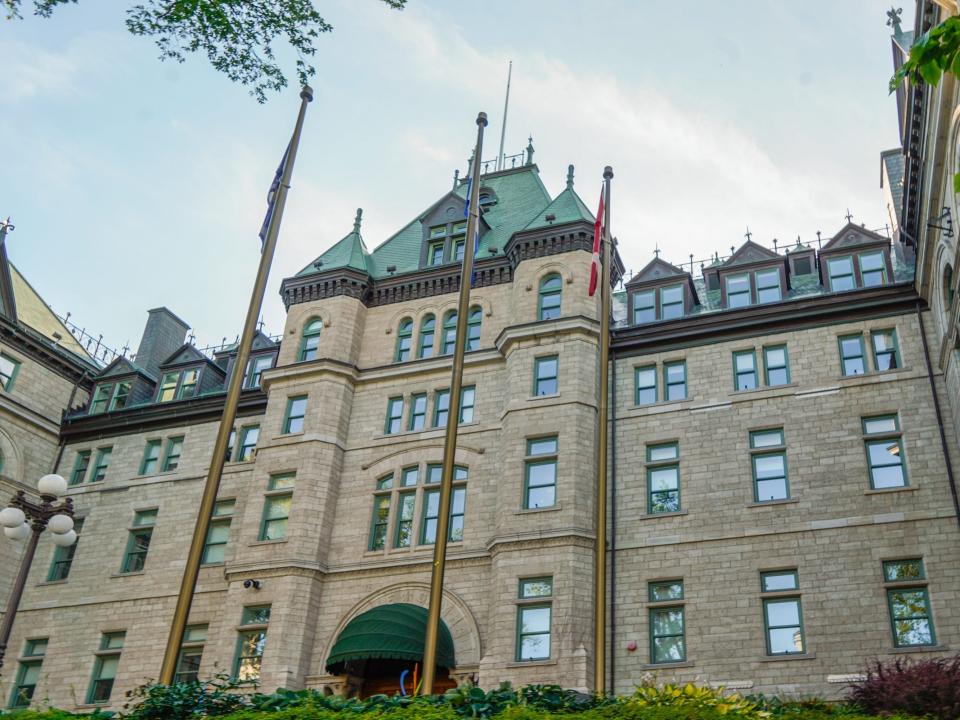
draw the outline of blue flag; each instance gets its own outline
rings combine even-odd
[[[265,244],[267,235],[274,210],[276,198],[289,154],[290,147],[289,144],[276,171],[275,176],[268,192],[267,198],[268,208],[259,233],[261,241],[261,253]]]

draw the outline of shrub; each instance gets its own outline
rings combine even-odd
[[[226,675],[218,675],[213,680],[202,682],[184,682],[165,685],[150,683],[138,687],[127,693],[128,700],[123,707],[131,711],[124,716],[138,720],[186,720],[196,715],[221,716],[230,713],[247,705],[248,698],[232,691],[244,686],[233,681]]]
[[[899,658],[888,664],[877,661],[867,668],[865,679],[852,685],[849,696],[850,701],[872,714],[888,714],[899,713],[920,716],[928,716],[942,720],[955,720],[960,717],[960,655],[952,658],[929,659],[918,661],[904,660]]]

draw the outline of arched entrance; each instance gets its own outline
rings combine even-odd
[[[422,661],[428,610],[420,606],[406,603],[395,603],[375,607],[353,618],[339,634],[327,658],[326,671],[332,675],[353,677],[360,681],[359,695],[363,697],[379,694],[413,694],[422,674]],[[448,673],[455,665],[453,640],[446,625],[441,619],[434,688],[436,694],[456,686]]]

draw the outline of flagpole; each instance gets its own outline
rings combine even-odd
[[[305,85],[300,94],[301,104],[277,191],[266,237],[239,344],[208,472],[166,646],[159,679],[160,684],[169,685],[173,682],[177,661],[197,582],[202,553],[219,487],[230,434],[234,424],[244,373],[264,296],[303,125],[307,104],[313,100],[313,90]]]
[[[604,202],[601,298],[600,371],[598,402],[598,451],[597,474],[597,516],[595,574],[595,643],[594,686],[597,693],[604,693],[606,681],[606,650],[607,508],[607,434],[610,315],[611,311],[610,292],[612,265],[612,246],[610,232],[610,188],[613,172],[610,166],[604,168]]]
[[[469,211],[463,262],[460,277],[460,287],[448,415],[443,455],[439,507],[434,552],[423,662],[422,691],[424,695],[433,694],[447,543],[449,531],[450,507],[461,402],[461,391],[475,241],[479,220],[479,180],[484,129],[488,123],[486,113],[479,112],[476,122],[478,127],[468,200]]]

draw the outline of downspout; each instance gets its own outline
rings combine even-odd
[[[609,658],[610,688],[611,694],[615,693],[616,651],[615,637],[616,625],[616,584],[617,572],[616,557],[617,525],[616,482],[617,475],[616,468],[616,454],[617,450],[616,433],[616,418],[617,414],[616,397],[616,355],[614,351],[610,370],[612,391],[611,406],[611,420],[610,445],[611,449],[610,466],[611,475],[610,484],[610,518],[611,522],[610,541],[610,591],[609,606],[610,628]]]
[[[960,527],[960,500],[958,496],[948,444],[944,428],[942,415],[937,393],[921,309],[919,301],[916,308],[930,387],[934,406],[946,469],[948,482],[950,488],[957,521]]]
[[[67,414],[72,408],[78,390],[80,386],[88,376],[88,371],[84,370],[72,389],[67,405],[66,409],[62,411],[60,436],[58,442],[58,447],[51,473],[56,473],[59,467],[65,448],[65,439],[62,433],[62,424],[65,419]]]

